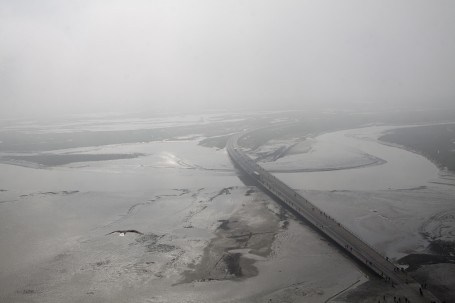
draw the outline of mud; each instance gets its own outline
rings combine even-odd
[[[207,147],[214,147],[220,149],[222,149],[226,147],[227,142],[231,136],[231,134],[227,135],[214,137],[211,137],[204,139],[199,142],[199,145]]]
[[[2,288],[18,293],[1,295],[6,301],[49,302],[123,302],[127,301],[176,302],[183,300],[195,302],[286,302],[376,302],[392,292],[376,281],[361,285],[367,279],[350,260],[303,223],[298,224],[293,216],[284,209],[271,207],[273,201],[257,198],[264,195],[253,186],[242,188],[231,168],[223,162],[218,166],[226,170],[205,169],[214,166],[212,162],[187,160],[188,150],[176,154],[176,170],[164,170],[151,158],[152,152],[136,149],[138,153],[145,152],[147,156],[120,162],[114,167],[126,177],[109,183],[114,168],[110,162],[90,164],[86,171],[81,167],[57,167],[38,171],[41,175],[52,173],[74,174],[80,170],[89,177],[107,168],[99,187],[83,186],[76,183],[64,183],[54,186],[19,189],[8,183],[2,185],[2,199],[10,199],[10,192],[22,203],[3,206],[6,214],[9,209],[31,215],[17,215],[17,221],[29,230],[45,225],[44,219],[55,218],[56,230],[62,229],[62,239],[56,237],[55,248],[50,246],[48,254],[51,259],[59,246],[64,253],[47,262],[30,261],[31,266],[24,269],[24,281],[4,278]],[[224,146],[227,134],[270,123],[272,115],[268,115],[244,123],[232,122],[169,128],[126,131],[100,131],[58,134],[50,133],[30,136],[13,134],[16,141],[9,141],[2,145],[2,152],[21,151],[21,155],[46,151],[60,153],[54,149],[89,146],[95,148],[100,145],[175,140],[197,140],[191,144],[220,148]],[[346,124],[334,116],[319,119],[300,119],[306,121],[275,131],[264,131],[246,145],[253,147],[271,139],[288,139],[293,142],[298,137],[360,125],[360,120],[350,120]],[[450,289],[455,289],[452,275],[455,265],[445,263],[435,264],[416,257],[419,267],[412,273],[450,295]],[[449,258],[454,248],[446,240],[452,235],[447,228],[451,223],[447,214],[440,213],[422,229],[430,236],[423,241],[432,240],[427,254],[442,255]],[[137,228],[147,234],[142,236],[136,235],[105,237],[106,232],[122,228]],[[44,229],[30,235],[29,240],[44,239],[37,247],[43,245],[52,233]],[[371,200],[371,196],[362,196],[358,205],[351,208],[354,212]],[[131,146],[111,150],[118,155],[130,152]],[[371,206],[367,214],[390,214]],[[413,191],[417,197],[426,188],[416,187]],[[113,189],[114,194],[103,196],[97,193]],[[17,244],[5,237],[4,247]],[[222,156],[223,151],[199,148]],[[389,235],[380,225],[376,233]],[[31,223],[34,218],[43,218],[43,222]],[[134,187],[122,187],[130,182],[135,183]],[[23,251],[36,247],[24,245]],[[79,194],[71,184],[78,184]],[[375,222],[367,219],[365,227]],[[272,156],[283,155],[284,149]],[[388,217],[381,218],[390,226]],[[416,208],[413,196],[411,209]],[[422,220],[428,216],[414,215]],[[56,221],[68,213],[64,220]],[[9,134],[1,133],[1,139]],[[145,182],[133,182],[145,178]],[[77,229],[77,222],[83,227]],[[209,139],[200,141],[204,136]]]
[[[254,264],[256,260],[269,256],[272,250],[272,246],[275,236],[280,231],[280,221],[278,217],[263,204],[266,202],[255,200],[243,203],[243,207],[229,219],[219,220],[220,224],[216,231],[216,237],[212,239],[205,249],[202,258],[194,268],[184,272],[181,283],[187,283],[195,281],[224,280],[250,278],[257,275],[258,271]],[[247,218],[261,218],[258,222]]]
[[[428,248],[433,252],[440,255],[451,256],[455,256],[455,242],[453,241],[436,240],[431,242]]]
[[[5,156],[0,159],[3,162],[20,165],[28,166],[27,164],[29,163],[44,167],[60,166],[72,163],[84,162],[103,161],[125,159],[131,159],[141,157],[146,155],[138,153],[128,154],[54,154],[48,153],[46,154],[41,154],[25,156],[13,155],[15,156]]]
[[[452,273],[455,272],[455,264],[440,263],[442,264],[422,265],[419,269],[411,273],[414,279],[422,283],[426,284],[426,288],[430,290],[434,294],[443,302],[455,302],[455,275]]]
[[[399,289],[392,288],[388,285],[377,279],[373,279],[369,281],[359,285],[352,291],[346,291],[341,293],[333,302],[363,302],[367,303],[386,302],[399,302],[397,298],[400,298],[400,302],[404,302],[405,295]]]
[[[440,255],[424,254],[410,254],[398,260],[398,264],[409,266],[406,271],[414,271],[418,269],[424,265],[428,265],[446,263],[450,263],[455,264],[455,257],[449,256]]]
[[[232,187],[229,187],[221,189],[219,193],[211,197],[210,197],[209,201],[211,202],[212,201],[218,197],[222,195],[229,195],[231,190],[234,188]]]
[[[24,198],[36,196],[56,195],[71,195],[79,193],[79,191],[77,190],[63,190],[65,191],[52,192],[54,191],[48,192],[41,192],[37,193],[25,194],[19,196],[20,198]]]
[[[273,151],[256,153],[257,157],[254,161],[261,162],[273,162],[281,158],[288,153],[289,150],[294,147],[295,144],[288,146],[280,146],[274,150]]]
[[[245,196],[249,196],[255,192],[256,191],[252,188],[250,188],[246,191]]]
[[[442,125],[430,125],[396,129],[391,131],[380,138],[383,141],[404,146],[409,149],[423,155],[442,168],[446,168],[452,171],[455,171],[455,158],[453,155],[453,142],[455,135],[455,124],[446,124]]]
[[[227,230],[229,229],[229,220],[218,220],[218,222],[221,222],[220,227],[219,225],[218,229]]]

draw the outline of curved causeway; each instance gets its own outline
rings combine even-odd
[[[400,270],[396,266],[352,232],[347,229],[339,222],[310,202],[300,194],[278,179],[259,165],[244,152],[238,144],[239,139],[250,134],[254,131],[248,131],[232,136],[227,143],[227,152],[234,163],[245,173],[259,184],[269,193],[281,201],[296,212],[308,222],[316,229],[338,245],[357,261],[363,264],[392,287],[397,288],[401,288],[401,292],[405,294],[414,302],[440,302],[433,294],[426,289],[422,289],[419,283],[407,275],[407,273]]]

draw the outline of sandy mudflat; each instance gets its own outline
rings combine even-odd
[[[137,158],[72,164],[44,169],[2,164],[2,200],[11,201],[1,204],[0,221],[6,232],[1,234],[0,299],[7,302],[123,302],[127,299],[132,302],[267,302],[271,299],[293,302],[319,302],[365,280],[364,274],[346,257],[307,226],[301,224],[257,189],[242,184],[224,151],[199,146],[197,141],[184,142],[174,141],[143,144],[129,144],[97,148],[93,153],[110,153],[139,152],[147,155]],[[109,232],[121,229],[137,229],[145,235],[126,234],[123,238]],[[86,147],[76,150],[56,151],[87,153]]]
[[[204,190],[188,190],[166,193],[156,196],[134,210],[121,220],[93,230],[53,256],[42,261],[36,266],[16,275],[19,279],[14,283],[1,282],[3,287],[11,287],[2,292],[3,299],[8,301],[43,302],[75,301],[82,302],[95,302],[100,301],[123,302],[127,296],[132,303],[147,300],[159,302],[267,302],[271,299],[278,302],[319,302],[367,279],[351,261],[307,226],[296,222],[294,218],[254,188],[234,187],[212,191]],[[133,227],[142,231],[144,235],[128,234],[123,237],[105,234],[120,227]]]
[[[289,169],[286,174],[284,168],[275,175],[300,191],[304,196],[341,222],[348,228],[397,264],[409,268],[410,273],[423,283],[427,282],[435,294],[448,301],[453,300],[453,289],[455,289],[452,279],[442,279],[441,276],[453,274],[454,253],[455,217],[454,213],[455,181],[453,174],[447,171],[440,171],[438,167],[427,158],[398,146],[383,145],[378,140],[382,132],[392,129],[387,126],[382,126],[341,131],[322,135],[311,140],[311,144],[301,155],[295,153],[267,163],[267,167],[272,168],[280,167]],[[364,160],[363,154],[384,160],[376,166],[354,166]],[[319,171],[298,173],[289,163],[293,162],[305,169],[304,165],[317,166]],[[370,283],[357,289],[365,295],[365,289]],[[337,166],[348,168],[327,172]],[[277,148],[273,141],[270,149]]]
[[[368,275],[338,248],[248,182],[243,183],[223,148],[227,135],[239,130],[239,114],[229,118],[215,117],[201,119],[190,118],[187,127],[169,123],[170,130],[139,130],[142,124],[165,125],[165,121],[137,121],[127,126],[137,130],[131,139],[123,129],[117,143],[113,135],[101,146],[80,145],[77,136],[70,142],[77,124],[58,134],[41,128],[30,142],[21,137],[23,149],[44,151],[58,155],[69,155],[78,161],[46,166],[0,164],[0,246],[0,301],[11,302],[318,302],[376,302],[380,298],[400,295],[400,291],[385,287],[382,281]],[[455,179],[450,173],[440,174],[438,168],[423,157],[395,147],[377,145],[375,128],[347,130],[316,137],[307,142],[297,135],[299,125],[288,138],[272,139],[269,146],[263,145],[273,134],[266,133],[250,142],[263,157],[260,163],[282,171],[279,176],[385,254],[397,262],[412,254],[415,278],[424,279],[448,296],[452,296],[453,280],[446,278],[453,273],[453,266],[430,261],[418,255],[445,251],[453,236],[453,222]],[[96,127],[114,135],[124,121],[113,121],[111,126],[95,121],[82,127],[89,129]],[[134,228],[144,235],[129,233],[122,237],[109,232]],[[288,173],[294,162],[300,168],[319,172]],[[95,142],[104,134],[100,132],[89,138]],[[336,150],[331,142],[345,142]],[[248,125],[260,126],[263,120],[256,120]],[[330,150],[336,152],[337,158],[331,158]],[[5,155],[15,155],[10,144],[11,149]],[[124,157],[118,155],[141,155]]]

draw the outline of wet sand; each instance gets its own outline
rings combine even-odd
[[[1,164],[0,180],[2,185],[0,220],[3,232],[0,236],[1,250],[0,275],[0,300],[10,302],[126,302],[189,302],[266,302],[270,300],[319,302],[340,292],[358,281],[366,280],[365,275],[346,257],[306,226],[299,223],[294,218],[257,189],[243,184],[223,149],[200,146],[201,137],[195,136],[172,140],[172,135],[168,141],[106,145],[93,147],[70,147],[71,143],[64,149],[52,150],[52,154],[62,155],[71,154],[83,160],[86,154],[95,161],[64,163],[58,166],[52,162],[47,167]],[[109,232],[124,229],[139,230],[143,235],[128,233],[122,237]],[[119,155],[139,153],[143,156],[111,159],[96,155]],[[222,123],[217,136],[227,131]],[[60,144],[42,146],[44,150]],[[33,142],[25,148],[38,147]],[[329,267],[337,269],[328,275]],[[339,282],[340,274],[347,278]]]
[[[48,146],[41,146],[57,154],[104,155],[140,154],[144,156],[130,158],[67,163],[42,169],[1,163],[0,220],[4,233],[0,234],[1,253],[0,272],[0,301],[28,302],[271,302],[375,302],[384,296],[400,295],[396,290],[384,288],[383,282],[370,276],[338,248],[252,185],[242,183],[222,147],[226,134],[235,131],[234,123],[222,123],[210,129],[212,140],[205,140],[200,127],[174,130],[162,135],[165,140],[144,143],[140,142],[84,147],[64,143],[65,149],[55,150]],[[411,186],[400,184],[395,190],[386,188],[362,190],[339,188],[305,190],[303,194],[340,220],[395,260],[414,253],[423,253],[434,241],[451,239],[449,218],[438,215],[453,205],[453,181],[450,176],[439,176],[433,180],[427,176],[425,185],[413,179]],[[415,274],[427,280],[450,296],[454,281],[444,278],[452,272],[449,265],[420,262]],[[145,235],[127,233],[123,238],[109,232],[122,229],[136,229]],[[342,162],[352,165],[361,153],[353,156],[346,152]],[[445,245],[433,246],[433,252],[446,249]],[[350,171],[379,168],[384,165],[377,165]],[[38,145],[23,143],[26,148],[32,149]],[[249,125],[260,125],[262,120],[256,120]],[[428,201],[432,203],[429,212]]]
[[[49,258],[39,262],[39,266],[16,274],[20,279],[10,283],[2,282],[2,299],[9,301],[44,302],[75,301],[82,302],[96,302],[101,301],[122,302],[126,299],[137,301],[146,299],[164,302],[180,302],[180,297],[201,302],[243,302],[294,301],[303,299],[307,302],[319,302],[340,292],[358,281],[366,281],[365,277],[347,257],[307,226],[296,222],[295,218],[254,188],[233,187],[229,189],[213,190],[193,190],[163,193],[132,211],[120,221],[114,221],[103,227],[97,228]],[[105,235],[110,231],[133,226],[145,235],[126,234],[123,238],[116,235]],[[155,216],[158,209],[161,219]],[[339,278],[340,274],[344,277],[342,282]]]
[[[281,172],[277,176],[301,191],[303,195],[328,213],[397,264],[408,268],[409,273],[422,283],[427,283],[434,293],[444,300],[450,301],[454,299],[452,290],[455,286],[450,279],[444,281],[437,276],[452,275],[453,251],[455,219],[453,212],[455,178],[448,172],[442,172],[428,159],[396,146],[384,146],[377,139],[383,131],[391,129],[386,126],[350,130],[326,134],[311,140],[318,148],[308,147],[299,163],[308,158],[320,166],[320,172],[295,173],[292,168],[287,173]],[[354,166],[357,161],[362,161],[361,157],[354,157],[363,153],[384,159],[381,165],[324,173],[325,166],[344,165],[343,161]],[[344,159],[339,159],[344,151],[338,152],[339,146],[334,149],[334,143],[339,143],[344,150],[352,152],[350,157],[347,153]],[[266,164],[272,168],[280,163],[271,162]],[[365,297],[365,285],[358,289]],[[332,142],[326,147],[318,142]],[[276,162],[286,163],[286,156]],[[288,158],[299,156],[294,154]],[[356,294],[356,290],[350,294]]]

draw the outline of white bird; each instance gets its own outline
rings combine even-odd
[[[118,230],[107,234],[107,235],[115,233],[119,233],[119,236],[125,236],[125,234],[129,232],[132,233],[136,233],[142,235],[144,234],[136,230]]]

